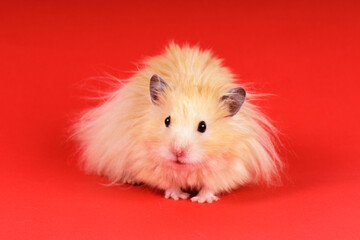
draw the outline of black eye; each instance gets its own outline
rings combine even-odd
[[[197,130],[202,133],[204,133],[206,130],[206,123],[203,121],[201,121],[198,126],[198,129]]]
[[[170,124],[170,116],[168,116],[165,120],[165,124],[167,128]]]

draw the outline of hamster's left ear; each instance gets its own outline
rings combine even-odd
[[[158,102],[159,96],[163,91],[165,87],[168,87],[168,85],[159,75],[155,74],[151,77],[150,82],[150,91],[151,101],[155,104],[159,103]]]
[[[229,116],[228,114],[227,117],[231,117],[233,116],[239,111],[245,100],[246,95],[246,91],[241,87],[236,87],[231,89],[223,96],[222,96],[221,100],[227,107],[229,112]]]

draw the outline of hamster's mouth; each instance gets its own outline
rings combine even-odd
[[[189,168],[193,165],[190,163],[189,163],[182,161],[177,158],[175,159],[173,159],[169,161],[169,162],[171,166],[171,167],[176,168],[180,168],[182,169]]]
[[[187,163],[182,162],[177,159],[176,160],[174,163],[178,165],[184,165]]]

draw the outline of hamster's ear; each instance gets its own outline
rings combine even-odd
[[[239,111],[245,100],[246,95],[246,91],[241,87],[236,87],[231,89],[223,96],[222,96],[221,100],[227,107],[229,112],[229,116],[228,114],[227,117],[231,117],[233,116]]]
[[[159,98],[159,94],[163,91],[164,88],[168,86],[168,85],[159,75],[155,74],[151,77],[150,82],[150,91],[151,101],[156,105]]]

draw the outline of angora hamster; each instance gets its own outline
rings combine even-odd
[[[251,182],[260,182],[271,183],[277,175],[280,162],[274,141],[274,128],[265,117],[251,101],[255,95],[246,92],[242,84],[237,84],[231,72],[209,51],[203,51],[196,47],[185,46],[181,47],[173,43],[168,46],[163,54],[150,58],[144,62],[144,67],[127,80],[125,84],[110,95],[104,103],[86,112],[75,126],[75,135],[80,145],[83,163],[88,172],[107,176],[112,182],[129,183],[143,183],[150,187],[163,190],[166,198],[185,199],[191,197],[184,189],[195,189],[199,193],[190,200],[202,203],[218,200],[218,195]]]

